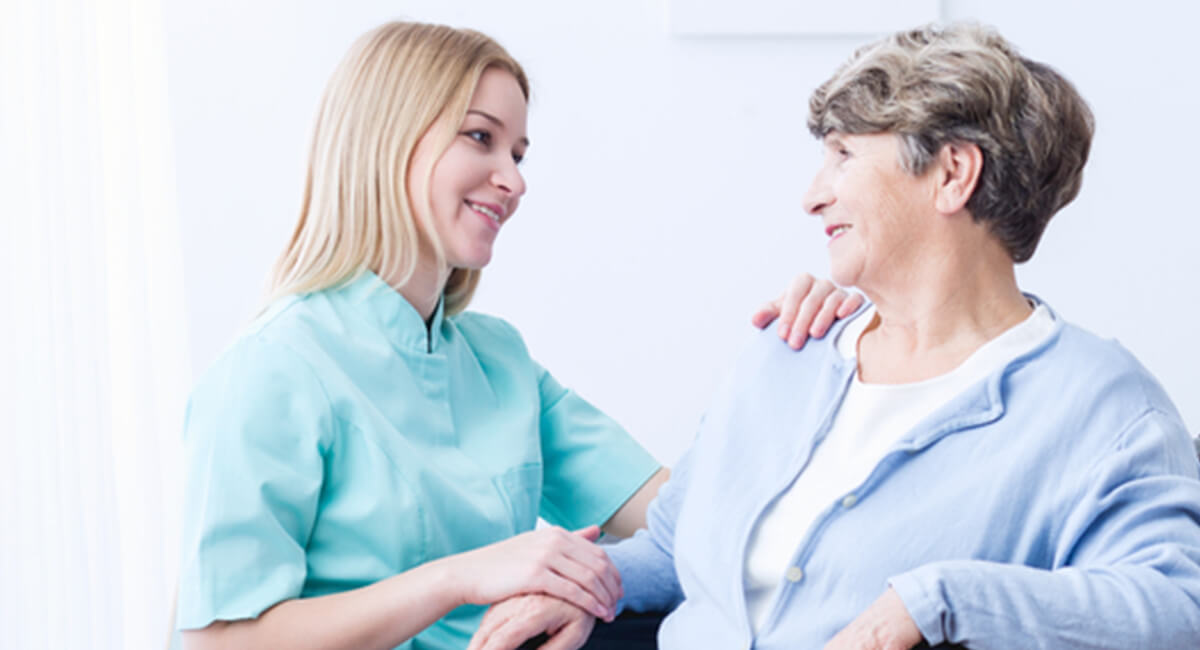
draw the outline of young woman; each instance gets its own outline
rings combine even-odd
[[[487,604],[521,593],[546,592],[608,619],[622,592],[618,575],[604,553],[592,543],[602,530],[625,537],[644,525],[646,507],[667,474],[620,426],[557,382],[530,358],[517,331],[500,319],[464,312],[501,231],[526,189],[518,165],[525,154],[528,84],[523,70],[499,45],[480,33],[431,25],[391,22],[361,37],[334,74],[319,108],[299,224],[274,270],[270,306],[200,380],[190,400],[185,429],[189,469],[178,621],[186,647],[464,648]],[[844,315],[858,306],[828,284],[805,276],[754,318],[759,324],[784,311],[782,336],[822,333],[840,307]],[[554,526],[534,531],[539,514]]]

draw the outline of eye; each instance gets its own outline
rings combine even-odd
[[[478,142],[486,146],[490,145],[492,140],[491,133],[486,130],[481,129],[465,130],[461,134]]]
[[[512,155],[512,160],[513,158],[514,163],[519,164],[523,161],[525,156],[524,152],[520,152],[514,151]]]

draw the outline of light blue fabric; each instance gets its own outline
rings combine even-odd
[[[861,485],[829,505],[796,545],[791,581],[785,580],[758,638],[753,638],[744,600],[743,572],[747,543],[754,522],[799,473],[829,427],[856,368],[836,351],[831,335],[794,353],[769,329],[757,336],[703,421],[696,440],[649,510],[649,529],[608,550],[622,574],[625,593],[621,606],[640,611],[678,607],[663,623],[659,636],[660,648],[820,648],[892,584],[931,646],[947,642],[978,648],[1196,648],[1200,636],[1200,468],[1178,414],[1154,379],[1122,347],[1065,324],[1055,315],[1056,328],[1046,342],[957,397],[901,438]]]
[[[417,311],[369,271],[345,287],[286,299],[269,309],[200,380],[190,400],[185,429],[188,468],[178,627],[201,628],[213,621],[251,618],[284,599],[325,595],[365,586],[440,557],[476,548],[533,528],[538,515],[570,529],[604,522],[652,475],[659,465],[612,420],[560,385],[531,359],[516,329],[499,319],[470,313],[443,319],[439,308],[429,334]],[[462,648],[477,626],[483,607],[460,607],[401,648]]]

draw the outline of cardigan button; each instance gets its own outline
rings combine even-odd
[[[788,581],[794,583],[801,581],[805,575],[801,567],[793,566],[787,569],[785,576]]]
[[[842,499],[841,504],[844,508],[848,509],[853,507],[857,504],[858,498],[853,494],[849,494]]]

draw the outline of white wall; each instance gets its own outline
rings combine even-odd
[[[289,233],[296,214],[309,124],[325,79],[355,36],[385,19],[403,17],[473,27],[495,36],[524,64],[532,78],[531,147],[525,171],[531,189],[514,221],[505,229],[474,306],[505,317],[520,327],[535,355],[562,379],[618,418],[661,460],[672,463],[684,447],[716,383],[745,340],[749,312],[801,269],[826,274],[824,237],[799,200],[818,162],[818,147],[804,126],[807,95],[866,37],[679,38],[668,32],[666,0],[612,0],[593,2],[451,0],[330,2],[210,0],[202,3],[172,2],[168,8],[170,78],[194,367],[204,369],[255,311],[264,275]],[[1126,345],[1161,379],[1193,431],[1200,431],[1200,338],[1194,334],[1200,213],[1193,201],[1200,96],[1194,80],[1196,8],[1165,0],[1127,3],[943,0],[943,20],[976,19],[996,26],[1028,55],[1050,62],[1074,81],[1096,111],[1098,129],[1082,195],[1052,223],[1036,258],[1020,270],[1021,285],[1048,300],[1065,317]]]

